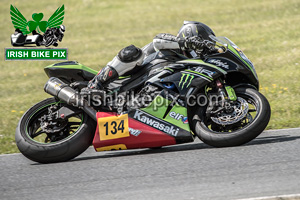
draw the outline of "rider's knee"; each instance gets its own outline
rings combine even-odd
[[[112,67],[116,70],[119,75],[122,75],[131,70],[138,65],[141,65],[145,56],[143,51],[139,48],[138,48],[133,45],[131,45],[124,48],[119,52],[117,56],[116,55],[112,61],[107,64]]]

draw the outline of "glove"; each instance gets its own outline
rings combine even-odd
[[[182,39],[178,39],[180,40],[178,41],[179,45],[182,50],[186,50],[190,49],[195,50],[202,50],[204,46],[205,45],[203,41],[204,41],[203,38],[202,38],[198,36],[195,36],[191,37]]]

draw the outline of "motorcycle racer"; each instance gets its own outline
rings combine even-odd
[[[203,51],[204,41],[209,41],[213,42],[209,36],[211,35],[215,36],[214,32],[206,25],[200,22],[192,21],[184,21],[183,25],[176,36],[171,34],[163,33],[156,35],[151,43],[147,45],[142,49],[138,48],[133,45],[128,46],[124,48],[89,82],[87,89],[93,89],[100,90],[113,81],[127,72],[141,66],[145,57],[151,53],[161,50],[173,50],[183,54],[187,57],[195,57],[200,56],[204,53]]]
[[[47,29],[44,35],[43,36],[43,41],[42,45],[45,45],[47,47],[52,45],[56,47],[57,45],[58,47],[58,41],[61,42],[64,36],[65,28],[65,26],[61,24],[59,28],[51,28]]]

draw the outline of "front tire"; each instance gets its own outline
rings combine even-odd
[[[55,98],[49,98],[38,103],[29,109],[21,118],[17,127],[15,137],[16,143],[21,153],[29,159],[36,162],[43,163],[63,162],[74,158],[86,150],[91,145],[95,130],[95,123],[87,114],[83,112],[75,116],[78,117],[71,120],[67,119],[68,120],[65,124],[66,128],[70,123],[69,128],[64,129],[64,132],[55,134],[61,134],[57,136],[50,135],[52,139],[49,139],[49,135],[43,132],[39,124],[40,118],[48,112],[49,107],[56,105],[62,106],[66,104],[56,101]],[[47,138],[38,139],[44,135]],[[66,130],[71,131],[66,133]],[[79,118],[78,122],[75,120]],[[54,141],[53,138],[57,138]]]
[[[235,91],[237,96],[246,99],[249,104],[252,103],[257,111],[255,111],[256,115],[245,125],[228,131],[224,131],[224,126],[220,128],[215,128],[216,124],[212,125],[206,122],[210,120],[205,119],[206,107],[198,107],[193,117],[192,122],[192,128],[197,136],[205,143],[212,146],[217,147],[225,147],[238,146],[246,143],[252,140],[258,136],[265,129],[268,124],[271,115],[271,111],[269,103],[263,95],[257,91],[251,88],[236,88]],[[211,127],[215,126],[214,128]]]

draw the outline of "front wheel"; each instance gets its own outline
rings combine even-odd
[[[51,120],[52,117],[55,118],[54,112],[67,105],[63,102],[57,101],[53,98],[49,98],[44,100],[30,108],[21,118],[17,127],[15,137],[17,145],[21,153],[32,161],[43,163],[50,163],[67,161],[77,156],[86,150],[91,145],[95,130],[95,122],[85,113],[80,111],[68,118],[60,121]]]
[[[271,111],[269,103],[265,97],[262,94],[255,90],[250,88],[236,88],[235,92],[238,98],[235,102],[232,102],[232,112],[227,112],[221,111],[213,116],[207,117],[207,107],[198,107],[192,119],[192,128],[201,141],[209,145],[216,147],[226,147],[242,145],[257,137],[266,127],[270,119]]]

